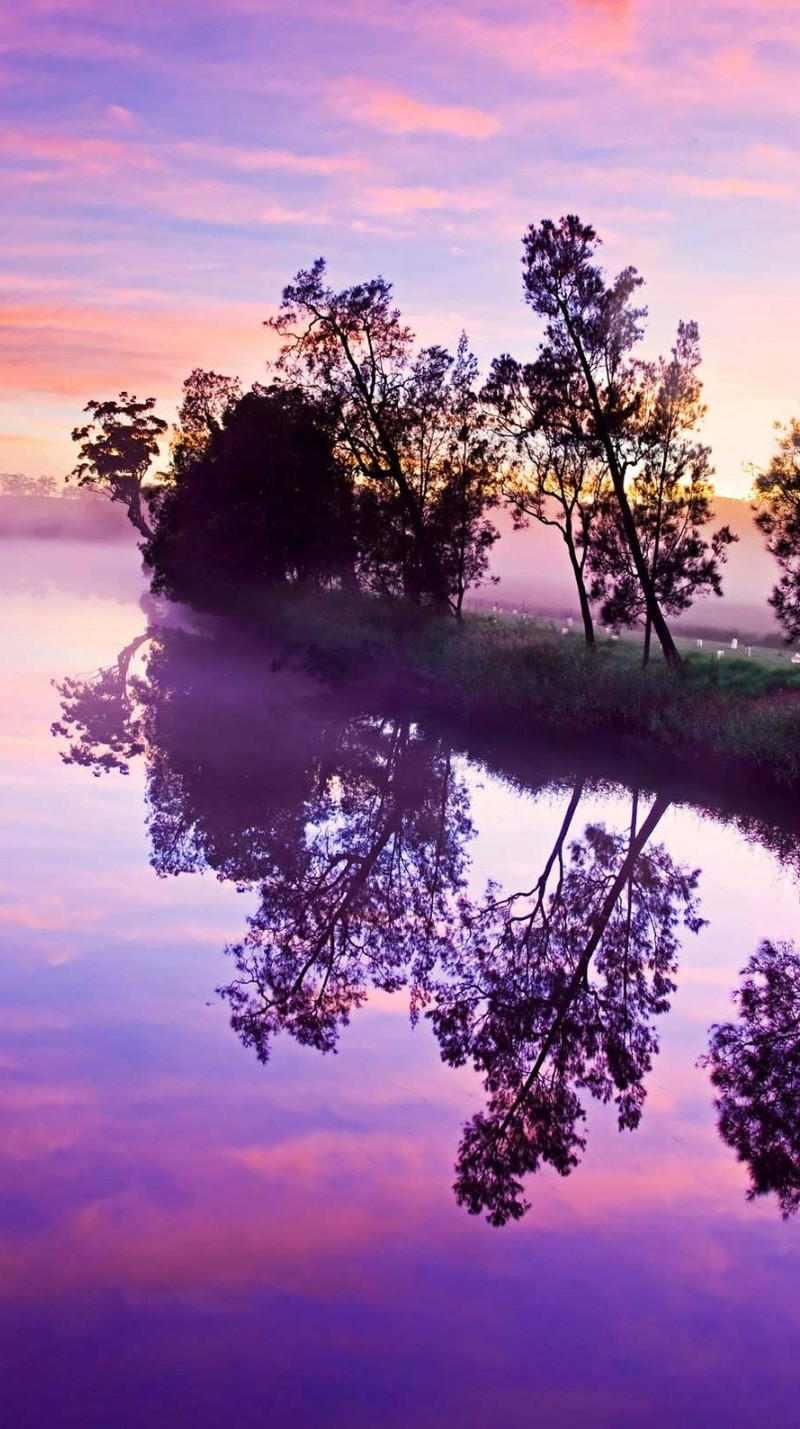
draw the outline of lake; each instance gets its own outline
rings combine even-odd
[[[136,552],[126,545],[4,540],[1,547],[3,701],[0,710],[2,1003],[0,1007],[0,1402],[13,1429],[257,1426],[632,1426],[787,1425],[798,1422],[800,1291],[800,1045],[800,838],[772,811],[703,808],[585,764],[582,754],[533,748],[472,750],[405,711],[350,708],[345,697],[145,596]]]

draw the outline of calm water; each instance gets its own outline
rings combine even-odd
[[[0,959],[0,1399],[8,1426],[268,1426],[791,1425],[800,1422],[800,1220],[782,1217],[800,1194],[795,1088],[799,971],[786,940],[798,937],[799,845],[772,826],[727,822],[638,789],[580,779],[568,763],[544,784],[517,785],[390,711],[359,717],[291,672],[245,658],[145,607],[135,554],[123,548],[4,543],[1,551],[2,623]],[[742,970],[767,939],[761,997],[734,1004]],[[727,1084],[715,1093],[705,1058],[716,1023],[715,1064]],[[748,1201],[754,1178],[767,1193]]]

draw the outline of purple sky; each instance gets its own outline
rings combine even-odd
[[[126,388],[160,397],[170,417],[182,379],[194,364],[263,377],[271,340],[261,326],[295,269],[324,253],[337,286],[382,271],[422,338],[454,345],[465,326],[484,365],[500,350],[531,354],[539,331],[520,299],[520,236],[529,222],[575,210],[603,234],[608,268],[634,263],[647,278],[650,353],[668,347],[679,316],[699,319],[704,346],[708,426],[721,491],[744,495],[750,482],[742,463],[765,461],[772,443],[771,423],[797,410],[800,301],[797,255],[800,107],[800,5],[797,0],[493,0],[157,0],[126,6],[95,0],[0,0],[0,93],[3,99],[0,294],[0,469],[61,473],[72,464],[69,432],[86,400]]]

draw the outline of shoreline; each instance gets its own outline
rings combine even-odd
[[[557,631],[520,623],[512,628],[469,611],[463,623],[426,618],[418,611],[369,597],[296,594],[253,598],[244,613],[245,630],[279,650],[278,663],[297,661],[326,682],[370,703],[399,702],[425,719],[460,730],[468,740],[518,743],[534,738],[574,752],[584,739],[589,764],[636,763],[650,779],[677,784],[688,799],[690,787],[721,790],[747,804],[755,794],[759,803],[780,801],[800,789],[800,668],[732,658],[690,657],[678,677],[670,673],[659,656],[643,673],[635,645],[606,641],[587,652],[576,634],[565,641]]]

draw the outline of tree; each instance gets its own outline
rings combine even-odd
[[[747,1194],[748,1200],[775,1193],[784,1219],[796,1213],[800,1205],[800,954],[792,943],[764,941],[742,971],[742,984],[734,994],[739,1020],[712,1026],[708,1053],[700,1062],[711,1070],[720,1135],[735,1151],[738,1159],[748,1166],[751,1184]]]
[[[566,547],[577,589],[586,645],[591,648],[595,645],[594,627],[585,574],[605,471],[599,450],[558,426],[540,425],[536,365],[521,364],[507,354],[494,361],[484,394],[494,410],[495,425],[518,458],[510,462],[504,474],[503,493],[511,509],[516,529],[523,529],[531,519],[558,530]]]
[[[491,548],[499,534],[486,515],[499,499],[499,470],[502,458],[500,443],[490,432],[487,413],[477,393],[478,363],[468,347],[467,335],[462,332],[454,361],[446,353],[447,377],[432,384],[428,420],[419,424],[421,433],[432,432],[432,449],[429,459],[420,463],[433,487],[429,521],[433,541],[444,570],[450,606],[457,619],[461,621],[463,604],[467,590],[485,580]]]
[[[353,565],[350,484],[336,460],[323,417],[301,391],[275,385],[257,386],[208,421],[202,447],[197,426],[191,440],[178,442],[178,458],[160,495],[155,512],[155,530],[143,553],[154,572],[153,589],[206,606],[221,606],[269,583],[306,583],[328,578],[345,578]]]
[[[414,338],[393,302],[391,286],[381,276],[338,292],[325,285],[325,260],[319,259],[284,289],[280,311],[268,324],[284,341],[277,369],[330,412],[336,452],[352,473],[361,519],[361,560],[368,575],[378,588],[392,592],[397,584],[409,601],[429,603],[437,612],[459,611],[466,582],[483,573],[483,556],[493,538],[481,514],[490,501],[487,479],[489,447],[485,436],[477,437],[476,408],[471,408],[465,434],[465,401],[477,372],[463,342],[457,360],[437,345],[414,352]],[[452,524],[454,514],[460,531],[454,543]],[[447,540],[443,539],[443,512],[447,512]]]
[[[546,321],[545,338],[533,367],[533,388],[537,397],[535,426],[567,433],[574,439],[602,451],[620,513],[620,519],[649,616],[668,663],[677,668],[682,662],[660,607],[640,541],[626,491],[626,474],[640,459],[644,366],[630,355],[642,336],[641,322],[647,310],[633,307],[633,297],[643,281],[632,266],[622,271],[609,286],[594,259],[599,240],[594,229],[571,214],[556,223],[548,219],[530,227],[523,240],[523,279],[526,302]]]
[[[792,419],[787,425],[775,424],[778,435],[777,448],[767,469],[756,475],[753,494],[756,523],[764,534],[768,551],[776,559],[781,575],[770,596],[770,603],[775,611],[788,642],[800,640],[800,420]]]
[[[635,794],[628,836],[594,824],[570,844],[568,864],[563,848],[582,795],[580,784],[573,791],[552,852],[534,888],[464,909],[466,936],[447,963],[430,1014],[445,1060],[456,1066],[471,1061],[484,1077],[489,1105],[465,1126],[457,1162],[456,1197],[473,1215],[483,1211],[498,1226],[525,1213],[522,1177],[548,1163],[564,1177],[576,1166],[584,1148],[582,1090],[604,1102],[615,1100],[620,1129],[637,1127],[645,1100],[644,1079],[660,1046],[653,1019],[667,1011],[675,984],[679,922],[694,932],[701,926],[695,896],[698,873],[677,866],[663,846],[646,847],[669,803],[659,796],[638,828],[638,798]]]
[[[84,677],[68,677],[54,684],[61,698],[61,718],[51,725],[51,733],[67,742],[60,759],[66,764],[87,767],[97,777],[112,770],[127,774],[132,760],[143,753],[146,747],[140,701],[141,685],[132,675],[132,664],[137,653],[151,639],[148,633],[135,637],[120,653],[115,664]]]
[[[173,472],[189,465],[206,451],[211,441],[221,430],[224,420],[242,396],[241,382],[237,377],[232,378],[196,367],[183,382],[183,396],[170,448],[171,466]]]
[[[78,461],[70,476],[81,486],[93,487],[105,492],[112,501],[125,504],[130,521],[147,541],[153,533],[145,515],[147,504],[144,482],[154,458],[158,454],[160,440],[167,431],[167,423],[154,414],[155,398],[139,399],[123,390],[118,398],[102,402],[90,400],[84,409],[92,418],[88,424],[72,430],[72,440],[80,444]]]
[[[707,542],[701,532],[713,515],[713,490],[709,448],[697,441],[697,429],[706,411],[701,399],[699,334],[696,323],[680,323],[670,359],[660,359],[653,369],[649,385],[653,396],[642,419],[643,456],[628,488],[628,501],[651,582],[661,607],[672,615],[686,611],[697,596],[711,592],[722,596],[721,565],[727,558],[727,547],[737,539],[727,526],[719,527]],[[604,622],[617,629],[644,622],[643,665],[649,663],[652,623],[613,490],[599,502],[597,523],[589,558],[592,575],[591,599],[602,602],[601,615]]]

